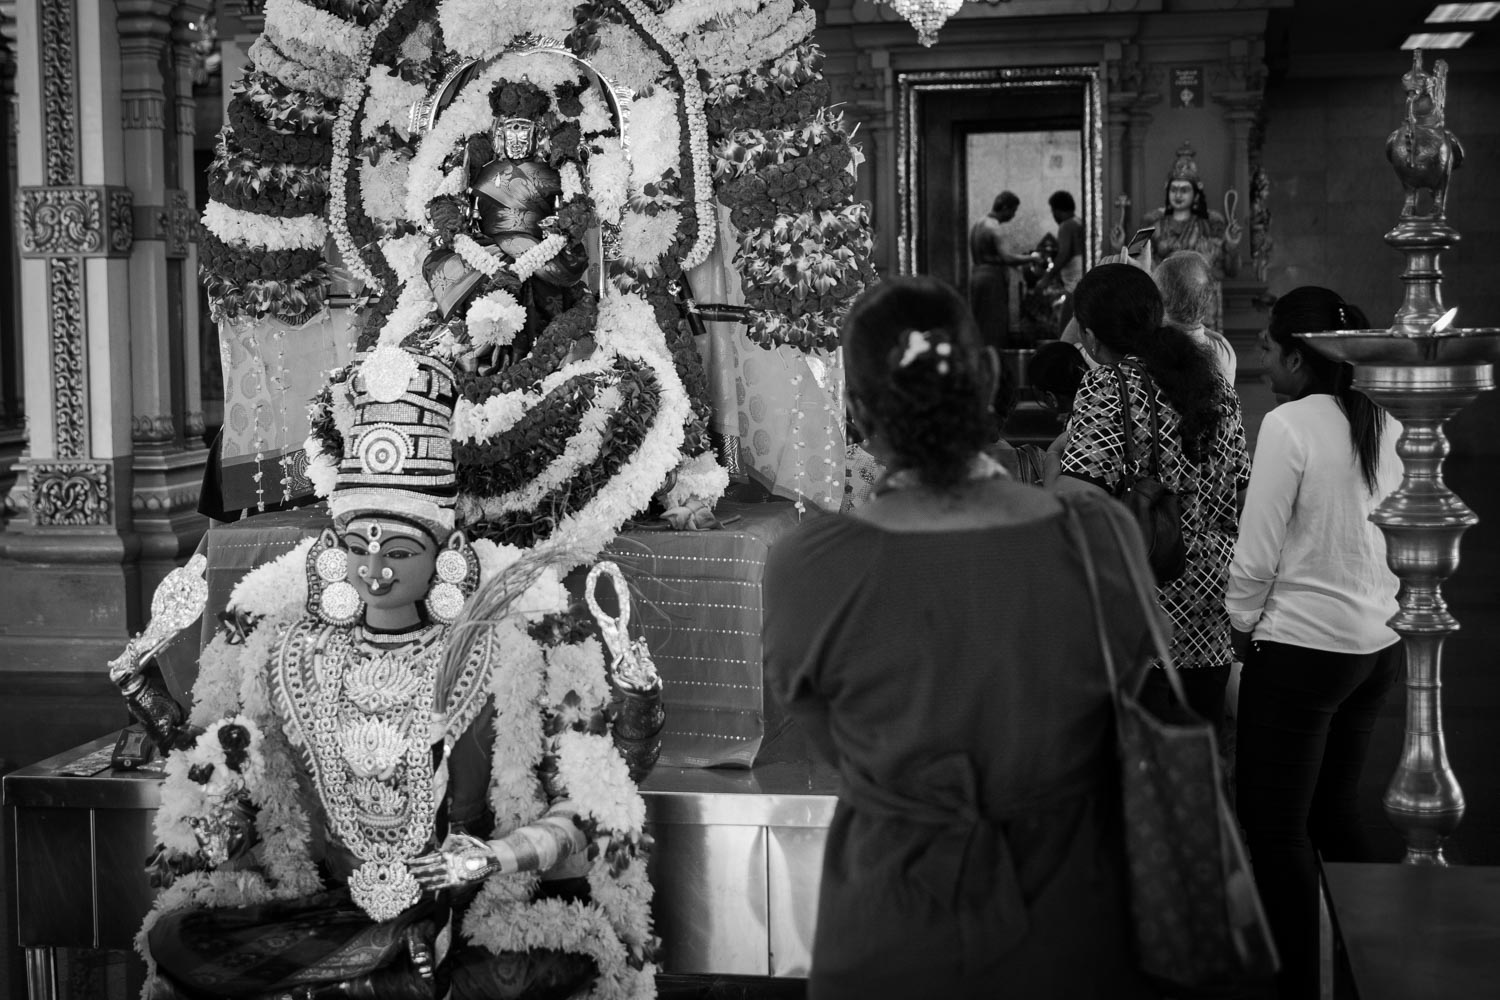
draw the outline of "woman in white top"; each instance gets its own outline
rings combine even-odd
[[[1398,580],[1387,566],[1384,537],[1368,516],[1400,482],[1403,468],[1394,448],[1401,426],[1352,385],[1352,367],[1321,355],[1293,336],[1306,331],[1367,328],[1365,315],[1328,289],[1302,286],[1277,300],[1259,346],[1272,391],[1291,399],[1268,414],[1262,423],[1226,589],[1225,604],[1244,666],[1239,699],[1237,761],[1238,808],[1258,884],[1284,962],[1278,985],[1281,1000],[1317,996],[1318,903],[1315,849],[1328,861],[1374,861],[1358,820],[1357,789],[1374,722],[1400,667],[1398,636],[1385,624],[1397,611]]]

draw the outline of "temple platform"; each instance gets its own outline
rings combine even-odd
[[[810,759],[802,733],[786,724],[766,740],[754,768],[745,769],[657,768],[642,785],[650,831],[656,842],[649,872],[656,891],[653,915],[664,943],[661,972],[683,992],[720,980],[731,995],[759,978],[799,979],[808,973],[823,849],[837,791],[837,772]],[[16,874],[12,900],[17,942],[24,951],[29,1000],[56,1000],[66,994],[59,988],[57,949],[128,950],[153,897],[142,864],[153,848],[152,820],[160,799],[161,763],[133,771],[112,769],[109,760],[117,735],[109,734],[5,776],[3,785],[8,847],[7,867]],[[138,982],[125,995],[135,997]]]

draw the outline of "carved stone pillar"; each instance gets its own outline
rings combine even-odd
[[[16,201],[16,120],[17,28],[14,2],[0,2],[0,133],[4,139],[0,152],[0,178],[4,191],[4,204],[0,208],[0,524],[4,524],[10,510],[6,499],[16,481],[16,468],[25,444],[25,420],[20,313],[17,291],[19,284],[19,259],[16,250],[14,208]]]
[[[188,429],[191,414],[201,419],[201,395],[196,328],[196,273],[187,267],[195,214],[191,200],[193,108],[189,61],[177,52],[197,11],[193,6],[174,12],[175,0],[115,0],[120,55],[121,123],[125,153],[124,174],[134,198],[135,247],[131,255],[129,312],[132,331],[132,439],[134,482],[131,502],[142,547],[140,558],[143,585],[148,591],[195,546],[205,526],[196,509],[207,451]]]
[[[95,4],[75,0],[17,0],[18,182],[17,220],[29,455],[25,460],[27,511],[6,523],[0,546],[0,669],[95,672],[143,622],[142,598],[177,558],[193,548],[206,523],[193,512],[205,451],[181,446],[187,404],[182,352],[184,296],[193,276],[182,269],[185,251],[170,251],[173,192],[183,188],[164,67],[172,32],[172,0],[120,0]],[[192,209],[178,200],[178,244]]]
[[[1126,169],[1132,218],[1138,220],[1153,208],[1158,206],[1160,194],[1154,190],[1145,175],[1145,144],[1152,116],[1147,110],[1161,99],[1159,94],[1137,94],[1128,116],[1128,125],[1126,143]]]

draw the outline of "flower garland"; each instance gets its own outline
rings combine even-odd
[[[683,106],[688,123],[690,177],[694,186],[697,235],[692,247],[683,257],[681,267],[688,271],[707,260],[714,247],[717,233],[711,178],[709,140],[703,93],[698,82],[697,64],[680,39],[663,25],[660,19],[642,0],[618,0],[645,34],[666,52],[681,81]]]
[[[530,509],[577,474],[585,467],[594,463],[602,452],[610,417],[618,410],[624,399],[618,386],[608,386],[594,397],[593,404],[581,418],[578,429],[567,441],[559,455],[538,474],[530,478],[524,487],[483,501],[482,506],[486,518],[494,518],[511,511]]]
[[[320,215],[310,215],[271,217],[252,212],[246,212],[212,200],[203,213],[203,225],[224,243],[247,248],[261,248],[274,251],[297,249],[322,249],[327,237],[327,227]]]
[[[438,5],[438,22],[442,29],[445,43],[452,51],[469,58],[484,59],[502,52],[517,38],[529,34],[560,41],[574,29],[572,4],[552,2],[520,2],[514,0],[444,0]]]
[[[471,343],[481,346],[506,346],[513,342],[515,335],[523,329],[526,319],[526,308],[508,291],[502,288],[493,290],[478,298],[468,308],[465,318]]]
[[[560,520],[550,537],[550,542],[581,552],[599,552],[610,542],[624,521],[646,507],[651,497],[678,462],[691,405],[672,363],[653,342],[656,328],[654,315],[645,301],[627,293],[607,292],[600,308],[599,345],[645,365],[653,374],[661,391],[661,405],[639,446],[621,468],[583,507]]]

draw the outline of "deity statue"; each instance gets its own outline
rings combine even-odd
[[[511,356],[521,357],[549,320],[575,302],[589,262],[581,241],[572,238],[522,280],[511,270],[502,270],[491,279],[453,246],[456,235],[467,235],[485,252],[512,266],[555,231],[557,203],[562,192],[561,174],[538,156],[538,122],[521,116],[496,119],[486,142],[471,143],[465,154],[464,172],[470,179],[462,211],[454,205],[434,204],[433,213],[440,245],[428,255],[422,270],[444,321],[469,303],[482,289],[501,287],[513,293],[527,309],[526,329],[513,346]]]
[[[1443,59],[1436,60],[1432,74],[1424,70],[1421,49],[1413,51],[1413,66],[1402,78],[1406,96],[1406,121],[1387,138],[1386,153],[1402,184],[1405,195],[1401,219],[1444,220],[1447,188],[1452,172],[1463,164],[1464,150],[1457,136],[1445,129],[1445,112],[1447,65]],[[1430,199],[1426,209],[1419,209],[1419,198],[1424,191]]]
[[[487,998],[645,995],[652,952],[641,830],[645,812],[633,782],[652,762],[661,722],[659,681],[644,649],[615,622],[600,620],[614,662],[609,673],[598,641],[584,635],[556,575],[558,556],[469,542],[455,524],[451,418],[456,392],[454,372],[438,359],[402,353],[400,359],[363,366],[350,385],[354,420],[329,503],[333,527],[245,578],[230,601],[242,625],[205,648],[186,729],[171,736],[151,875],[162,890],[141,934],[152,977],[148,998]]]
[[[1186,142],[1178,150],[1164,190],[1165,207],[1147,213],[1144,225],[1155,225],[1155,231],[1151,238],[1152,260],[1157,263],[1178,250],[1193,250],[1203,255],[1214,272],[1216,289],[1214,306],[1203,321],[1209,329],[1222,330],[1223,318],[1221,281],[1235,275],[1238,269],[1237,249],[1243,232],[1238,221],[1208,208],[1204,187],[1199,177],[1195,150]],[[1125,240],[1123,229],[1117,226],[1112,234],[1117,246],[1123,247]],[[1233,203],[1226,197],[1226,206]]]

